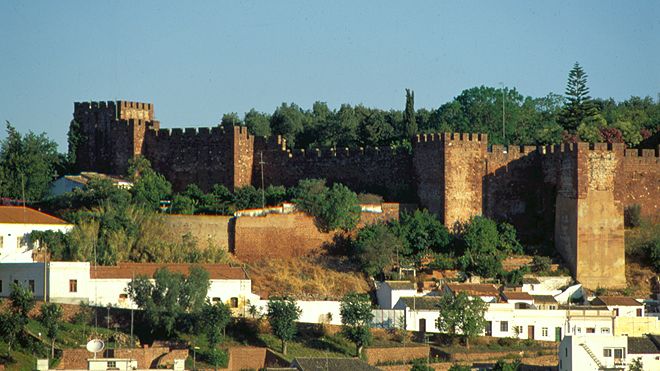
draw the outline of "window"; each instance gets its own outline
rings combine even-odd
[[[612,349],[603,349],[603,357],[612,357]]]
[[[78,292],[77,291],[77,280],[69,280],[69,292],[74,293]]]
[[[2,280],[0,280],[0,294],[2,291]]]
[[[636,309],[636,315],[637,317],[641,317],[642,315],[642,310],[643,309],[640,308]]]
[[[608,327],[604,327],[602,328],[601,329],[601,333],[604,334],[610,334],[610,328]]]
[[[549,305],[549,309],[551,310],[555,310],[556,309],[556,305]]]
[[[119,298],[122,299],[127,299],[128,297],[126,293],[121,293],[123,294],[119,294]]]
[[[35,291],[35,281],[33,280],[29,280],[29,287],[31,292],[34,293]]]
[[[107,368],[116,368],[116,361],[108,361],[107,364]]]
[[[618,318],[619,314],[619,310],[620,309],[616,308],[614,310],[615,317],[616,315]]]
[[[623,358],[623,349],[619,348],[618,349],[614,349],[614,357],[617,358]]]
[[[543,327],[542,330],[542,336],[547,337],[549,334],[548,328],[547,327]]]
[[[237,308],[238,306],[238,298],[234,297],[233,296],[230,300],[230,307],[233,308]]]
[[[1,250],[4,246],[4,241],[3,243],[4,236],[0,236],[0,248]]]
[[[508,332],[508,321],[501,321],[500,326],[500,331],[503,332]]]
[[[587,334],[591,333],[591,334],[595,333],[595,328],[588,328],[586,329],[586,333],[589,333]]]
[[[523,333],[523,326],[513,326],[513,330],[515,334],[519,335]]]

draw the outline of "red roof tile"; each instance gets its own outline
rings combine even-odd
[[[41,212],[30,208],[19,206],[0,206],[0,224],[41,224],[62,225],[71,224],[60,219]]]
[[[533,301],[534,299],[529,293],[525,292],[505,291],[506,292],[502,292],[502,296],[507,300],[522,300]]]
[[[592,301],[593,304],[594,300],[596,305],[602,305],[598,300],[598,299],[607,306],[641,306],[643,305],[634,299],[629,297],[619,296],[599,296]]]
[[[497,296],[500,294],[497,290],[493,285],[489,284],[465,284],[447,283],[448,288],[453,292],[456,293],[463,291],[471,295],[490,296]]]
[[[178,272],[187,275],[189,267],[195,264],[181,263],[118,263],[118,266],[99,266],[90,268],[90,278],[105,279],[130,279],[135,276],[141,275],[145,275],[151,278],[157,269],[167,266],[168,270],[172,272]],[[218,280],[225,279],[248,279],[247,275],[241,267],[232,267],[228,264],[197,264],[209,271],[210,279],[214,279]]]

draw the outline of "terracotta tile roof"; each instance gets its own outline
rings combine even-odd
[[[181,263],[120,263],[116,266],[106,266],[90,267],[90,278],[105,279],[130,279],[134,276],[145,275],[151,278],[157,269],[167,266],[169,271],[182,273],[187,275],[189,267],[195,264]],[[209,271],[210,278],[218,280],[223,279],[232,279],[237,280],[249,278],[241,267],[232,267],[228,264],[197,264]]]
[[[623,296],[599,296],[593,300],[592,299],[592,304],[595,305],[618,306],[642,306],[642,304],[632,298]]]
[[[531,295],[534,300],[535,303],[540,304],[553,304],[557,303],[557,301],[553,296],[549,295]]]
[[[30,208],[24,208],[21,206],[0,206],[0,224],[39,224],[62,225],[71,224],[63,220]]]
[[[415,286],[412,282],[408,281],[384,281],[394,290],[415,290]]]
[[[491,296],[499,296],[498,290],[491,284],[465,284],[447,283],[447,287],[455,294],[462,291],[466,292],[470,295]]]
[[[506,291],[501,294],[507,301],[510,300],[520,300],[533,301],[534,299],[530,294],[526,292],[510,291]]]

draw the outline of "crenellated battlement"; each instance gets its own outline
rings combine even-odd
[[[413,143],[419,143],[442,142],[456,141],[471,142],[487,142],[487,134],[465,133],[433,133],[429,134],[420,134],[416,135],[413,139]]]
[[[393,147],[370,147],[366,148],[360,147],[353,147],[349,148],[324,148],[302,149],[285,149],[289,158],[318,158],[322,159],[339,158],[366,157],[372,158],[375,157],[388,157],[395,156],[395,151]]]

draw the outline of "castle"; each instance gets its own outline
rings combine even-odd
[[[604,287],[619,288],[626,287],[623,213],[626,206],[639,205],[645,214],[657,213],[660,206],[660,148],[648,150],[624,149],[624,144],[580,143],[543,147],[489,146],[485,134],[425,134],[414,137],[411,152],[389,148],[362,148],[289,150],[280,136],[255,137],[248,134],[246,127],[212,128],[160,129],[160,123],[154,119],[153,104],[121,101],[74,103],[74,118],[80,125],[86,141],[76,150],[79,170],[118,174],[123,173],[131,157],[141,154],[171,182],[175,191],[180,191],[193,182],[206,192],[215,184],[225,185],[230,189],[247,185],[261,187],[262,175],[265,185],[295,186],[301,178],[325,178],[329,183],[339,182],[356,191],[368,191],[396,199],[414,200],[434,213],[450,228],[474,215],[482,215],[498,220],[506,220],[538,241],[554,240],[555,246],[568,263],[575,278],[588,288]]]

